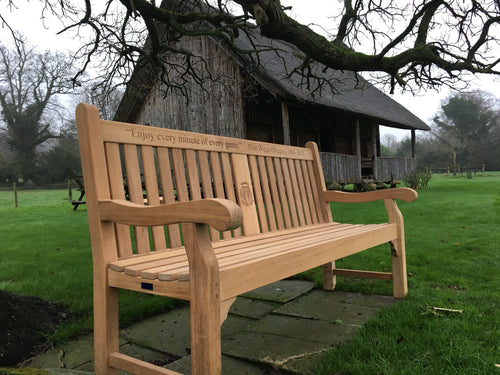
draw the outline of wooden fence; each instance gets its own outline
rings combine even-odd
[[[348,183],[359,182],[361,179],[361,171],[359,167],[359,157],[352,155],[348,155],[342,154],[321,152],[320,155],[326,182],[337,182]]]
[[[377,180],[384,182],[395,180],[404,179],[408,176],[412,174],[416,171],[416,161],[414,158],[396,157],[382,157],[376,159],[376,170],[377,168],[376,176]]]
[[[360,161],[358,156],[354,155],[349,155],[321,152],[320,155],[326,182],[353,183],[361,181]],[[383,157],[375,159],[375,178],[377,181],[386,182],[394,180],[404,179],[416,171],[416,162],[414,158],[396,157]]]

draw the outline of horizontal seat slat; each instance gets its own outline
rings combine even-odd
[[[284,237],[280,237],[270,240],[249,246],[246,244],[233,244],[229,246],[223,246],[215,249],[216,255],[221,269],[226,266],[248,261],[261,259],[263,256],[276,254],[284,251],[296,249],[298,247],[313,243],[317,240],[321,242],[327,240],[327,236],[319,237],[317,230],[312,233],[302,233],[298,236],[288,235]],[[173,266],[160,267],[156,269],[147,271],[157,272],[160,280],[178,279],[179,275],[172,274],[172,272],[182,274],[181,279],[188,280],[189,266],[187,259],[183,262],[174,264],[176,270],[172,270]],[[339,236],[348,235],[347,231],[355,229],[346,225],[344,226],[339,226],[334,233],[331,233],[330,239]]]
[[[117,272],[124,272],[125,267],[141,263],[142,262],[147,262],[160,259],[163,259],[167,256],[172,256],[179,255],[185,253],[184,248],[177,248],[173,249],[163,250],[147,253],[133,255],[129,257],[123,258],[119,260],[111,262],[108,265],[109,268]]]
[[[397,237],[397,227],[392,224],[387,224],[348,236],[339,237],[333,240],[315,243],[270,255],[266,255],[256,260],[225,266],[220,269],[220,299],[226,299],[288,277],[336,259],[342,258],[358,252],[387,242],[389,238]]]
[[[355,238],[361,234],[372,232],[389,227],[393,227],[393,224],[373,224],[369,225],[331,223],[327,224],[314,225],[253,236],[216,242],[213,245],[219,263],[219,267],[222,273],[226,269],[232,269],[239,267],[246,267],[252,263],[257,263],[269,259],[291,253],[303,252],[310,248],[331,242],[343,239]],[[148,280],[173,281],[189,281],[189,266],[184,249],[169,250],[153,252],[148,255],[141,255],[121,260],[110,264],[109,268],[114,271],[121,272],[131,276],[139,276]]]
[[[296,241],[298,233],[290,231],[286,233],[275,233],[274,236],[270,234],[265,236],[244,237],[239,239],[215,243],[214,248],[217,254],[219,261],[227,257],[233,257],[241,253],[253,252],[260,249],[268,250],[269,246],[269,240],[273,237],[275,242],[278,238],[282,241],[288,239],[289,242]],[[136,266],[135,269],[139,269],[148,270],[141,275],[147,278],[159,278],[163,280],[167,280],[176,279],[175,275],[170,274],[174,268],[176,271],[183,266],[188,269],[187,257],[185,255],[184,258],[179,260],[179,258],[171,259],[166,259],[159,261],[143,263]],[[312,228],[308,236],[314,236],[322,230],[321,228]],[[305,233],[305,229],[298,232]],[[135,275],[140,274],[136,271]],[[249,238],[253,238],[252,242]]]
[[[117,272],[124,272],[125,268],[136,265],[179,255],[185,254],[185,249],[182,247],[172,249],[164,250],[134,255],[111,262],[108,267]],[[320,231],[325,227],[331,226],[332,222],[327,224],[323,224],[307,227],[297,228],[264,234],[257,237],[254,236],[235,239],[231,239],[213,243],[214,248],[218,248],[222,246],[227,246],[235,243],[240,244],[250,243],[254,244],[261,243],[266,243],[269,238],[280,236],[294,235],[296,233],[315,230]]]

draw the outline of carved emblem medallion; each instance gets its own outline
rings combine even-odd
[[[249,183],[246,182],[242,182],[240,186],[240,199],[241,203],[247,206],[248,206],[252,205],[254,201],[253,198],[253,194],[251,189]]]

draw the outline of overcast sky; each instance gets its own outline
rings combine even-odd
[[[76,42],[63,35],[55,35],[63,27],[58,20],[53,20],[49,23],[45,22],[47,29],[43,27],[41,16],[41,7],[39,2],[30,0],[29,5],[21,1],[16,3],[23,8],[12,13],[2,12],[4,17],[8,19],[11,26],[16,30],[22,31],[30,43],[36,46],[41,50],[50,49],[72,50],[77,47]],[[282,4],[293,6],[292,15],[299,21],[306,24],[314,23],[328,29],[328,25],[332,22],[329,18],[334,14],[339,5],[339,1],[331,0],[282,0]],[[431,90],[422,92],[415,96],[410,93],[402,94],[398,92],[390,96],[403,105],[429,125],[434,115],[440,107],[441,101],[450,95],[450,90],[445,88],[439,91]],[[484,75],[474,80],[473,88],[478,88],[492,93],[500,99],[500,79]],[[382,128],[382,135],[388,132],[394,134],[399,138],[409,136],[409,131]],[[0,29],[0,37],[3,42],[8,42],[10,38],[6,29]]]

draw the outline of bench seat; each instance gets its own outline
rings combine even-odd
[[[334,222],[307,226],[286,230],[215,242],[213,248],[218,261],[221,281],[221,300],[227,299],[247,291],[296,274],[346,256],[397,238],[397,228],[395,224],[342,224]],[[164,295],[172,295],[172,284],[178,284],[176,295],[186,293],[185,300],[189,299],[189,287],[180,285],[190,280],[188,259],[184,248],[176,248],[131,256],[109,263],[109,279],[123,281],[129,279],[136,285],[133,289],[157,293],[163,289],[158,281],[167,283]],[[240,279],[242,283],[233,282]]]

